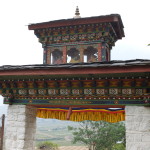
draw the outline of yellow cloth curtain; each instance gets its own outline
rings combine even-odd
[[[77,111],[72,111],[72,113],[70,117],[70,121],[82,121],[86,120],[99,121],[101,120],[113,123],[121,121],[124,121],[125,119],[125,112],[123,111],[118,111],[114,112],[108,111],[104,112],[106,111],[90,111],[92,110],[88,111],[89,110],[85,111],[82,111],[84,112],[80,111],[79,112]],[[57,111],[53,110],[52,111],[49,109],[38,109],[37,113],[37,117],[41,118],[45,118],[45,119],[49,118],[53,119],[66,120],[67,114],[68,113],[65,109],[65,111],[60,110],[62,111],[55,110]]]

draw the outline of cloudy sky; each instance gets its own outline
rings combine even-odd
[[[150,43],[150,0],[103,0],[105,1],[97,0],[1,0],[0,3],[0,52],[0,65],[13,65],[36,64],[41,64],[43,59],[42,60],[42,56],[43,50],[41,45],[36,37],[33,32],[28,30],[28,24],[32,23],[36,23],[49,21],[54,20],[72,18],[75,12],[76,6],[79,6],[81,17],[87,17],[104,15],[115,14],[120,14],[124,25],[125,37],[121,40],[117,41],[115,46],[112,50],[112,59],[115,60],[140,59],[150,59],[150,46],[146,46]]]

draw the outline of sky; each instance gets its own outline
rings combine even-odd
[[[1,0],[0,3],[0,62],[0,66],[5,65],[15,65],[38,64],[43,64],[43,52],[42,45],[38,41],[36,37],[33,32],[28,30],[28,25],[32,23],[36,23],[49,21],[63,19],[73,18],[75,11],[77,5],[80,11],[81,17],[88,17],[104,15],[115,14],[120,14],[124,25],[125,36],[122,40],[118,40],[115,45],[112,49],[111,54],[111,59],[114,60],[144,59],[150,59],[150,46],[146,46],[150,43],[150,0],[103,0],[105,1],[97,0]],[[1,96],[0,98],[0,106],[2,103]]]

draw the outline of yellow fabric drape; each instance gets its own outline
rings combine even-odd
[[[86,120],[99,121],[101,120],[113,123],[121,121],[124,121],[125,119],[125,112],[123,111],[119,111],[114,113],[108,112],[103,112],[89,111],[83,112],[73,111],[70,117],[70,121],[82,121]],[[69,112],[65,111],[56,111],[52,110],[54,111],[43,109],[38,109],[37,113],[37,117],[41,118],[45,118],[45,119],[47,118],[63,120],[66,120],[67,114]]]

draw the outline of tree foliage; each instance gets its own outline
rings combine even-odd
[[[58,150],[58,145],[54,143],[47,141],[42,142],[38,143],[38,146],[37,146],[39,150]]]
[[[125,150],[125,145],[122,143],[117,143],[117,144],[113,146],[113,150]]]
[[[124,123],[120,122],[121,123],[110,123],[102,121],[95,122],[93,121],[82,121],[84,122],[80,122],[80,126],[77,128],[73,128],[75,127],[68,126],[68,130],[71,131],[72,131],[73,135],[73,141],[72,141],[74,144],[78,142],[82,143],[88,146],[89,148],[89,150],[113,150],[113,148],[116,144],[119,141],[125,145],[125,127]]]

